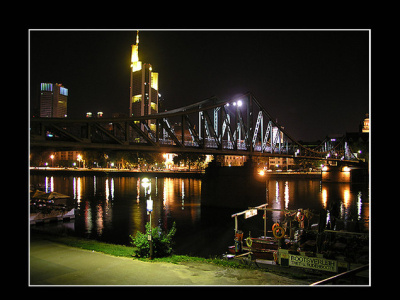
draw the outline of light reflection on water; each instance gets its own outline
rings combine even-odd
[[[72,177],[31,175],[31,184],[43,184],[46,191],[54,191],[72,196],[67,203],[77,209],[77,217],[73,222],[42,225],[58,230],[66,230],[75,235],[128,245],[130,241],[129,235],[135,235],[137,231],[144,231],[145,224],[148,220],[144,187],[141,184],[141,178],[92,176]],[[178,253],[190,253],[203,256],[225,252],[227,246],[233,243],[233,233],[234,223],[230,216],[237,209],[214,209],[201,207],[201,180],[185,178],[151,178],[151,198],[154,204],[152,215],[152,226],[160,226],[165,230],[170,229],[174,220],[177,225],[176,244],[175,248]],[[316,180],[272,180],[267,180],[267,201],[270,208],[287,209],[309,208],[317,211],[323,208],[328,209],[327,222],[332,221],[332,217],[336,218],[336,229],[354,229],[358,227],[366,231],[369,227],[369,191],[367,185],[352,185],[348,183],[326,184]],[[262,214],[240,223],[244,230],[252,230],[252,236],[262,235]],[[283,213],[274,211],[267,213],[267,223],[268,229],[276,221],[283,221]],[[247,228],[246,223],[254,223]]]
[[[127,177],[73,177],[72,194],[77,203],[78,213],[75,223],[75,231],[87,237],[128,244],[130,240],[128,235],[135,235],[137,231],[143,231],[148,218],[146,211],[146,200],[144,188],[141,184],[141,178]],[[201,205],[201,181],[196,179],[158,178],[151,178],[150,195],[154,203],[152,215],[152,226],[160,225],[165,230],[169,229],[174,221],[181,223],[185,226],[187,222],[193,224],[200,219]]]
[[[270,208],[279,209],[288,209],[295,210],[299,208],[308,209],[312,209],[317,212],[321,209],[327,209],[328,213],[326,223],[330,222],[332,216],[336,219],[335,230],[343,230],[341,229],[369,231],[369,191],[366,185],[343,183],[325,183],[315,180],[270,180],[267,181],[268,191],[267,199]],[[283,213],[274,211],[271,214],[273,223],[274,222],[283,220]]]

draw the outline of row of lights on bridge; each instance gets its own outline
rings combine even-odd
[[[236,101],[238,102],[233,102],[233,106],[236,106],[241,107],[243,104],[241,100]],[[231,105],[228,103],[225,105],[228,107]]]

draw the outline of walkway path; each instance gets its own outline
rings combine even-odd
[[[308,285],[306,281],[292,279],[266,272],[255,270],[232,269],[205,263],[189,263],[181,264],[144,262],[128,258],[110,256],[105,254],[66,246],[45,240],[31,240],[30,251],[30,285]]]

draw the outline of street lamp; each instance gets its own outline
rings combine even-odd
[[[52,166],[53,168],[53,163],[55,155],[54,157],[53,153],[50,157],[52,161]]]
[[[153,200],[151,200],[151,194],[150,196],[151,190],[151,183],[149,179],[147,178],[143,178],[142,183],[143,188],[144,186],[145,192],[146,204],[147,214],[149,215],[149,219],[150,227],[148,234],[148,239],[150,247],[150,259],[153,259],[153,245],[151,231],[151,215],[153,208]],[[149,188],[148,190],[146,189]]]
[[[81,162],[82,160],[82,155],[80,154],[78,154],[77,157],[78,162]],[[81,167],[79,163],[78,167]]]

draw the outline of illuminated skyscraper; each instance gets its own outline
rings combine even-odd
[[[40,117],[49,117],[60,118],[67,117],[67,107],[68,89],[62,86],[62,84],[54,83],[56,84],[50,83],[41,83],[40,94]]]
[[[139,54],[138,50],[139,46],[139,31],[137,31],[136,40],[136,44],[132,45],[131,66],[130,91],[130,117],[135,116],[144,116],[154,114],[158,112],[158,73],[152,71],[152,66],[148,63],[142,63],[139,59]],[[154,130],[155,128],[155,121],[149,121],[148,125]]]
[[[367,113],[365,118],[363,122],[362,133],[369,133],[370,128],[369,127],[369,114]]]

